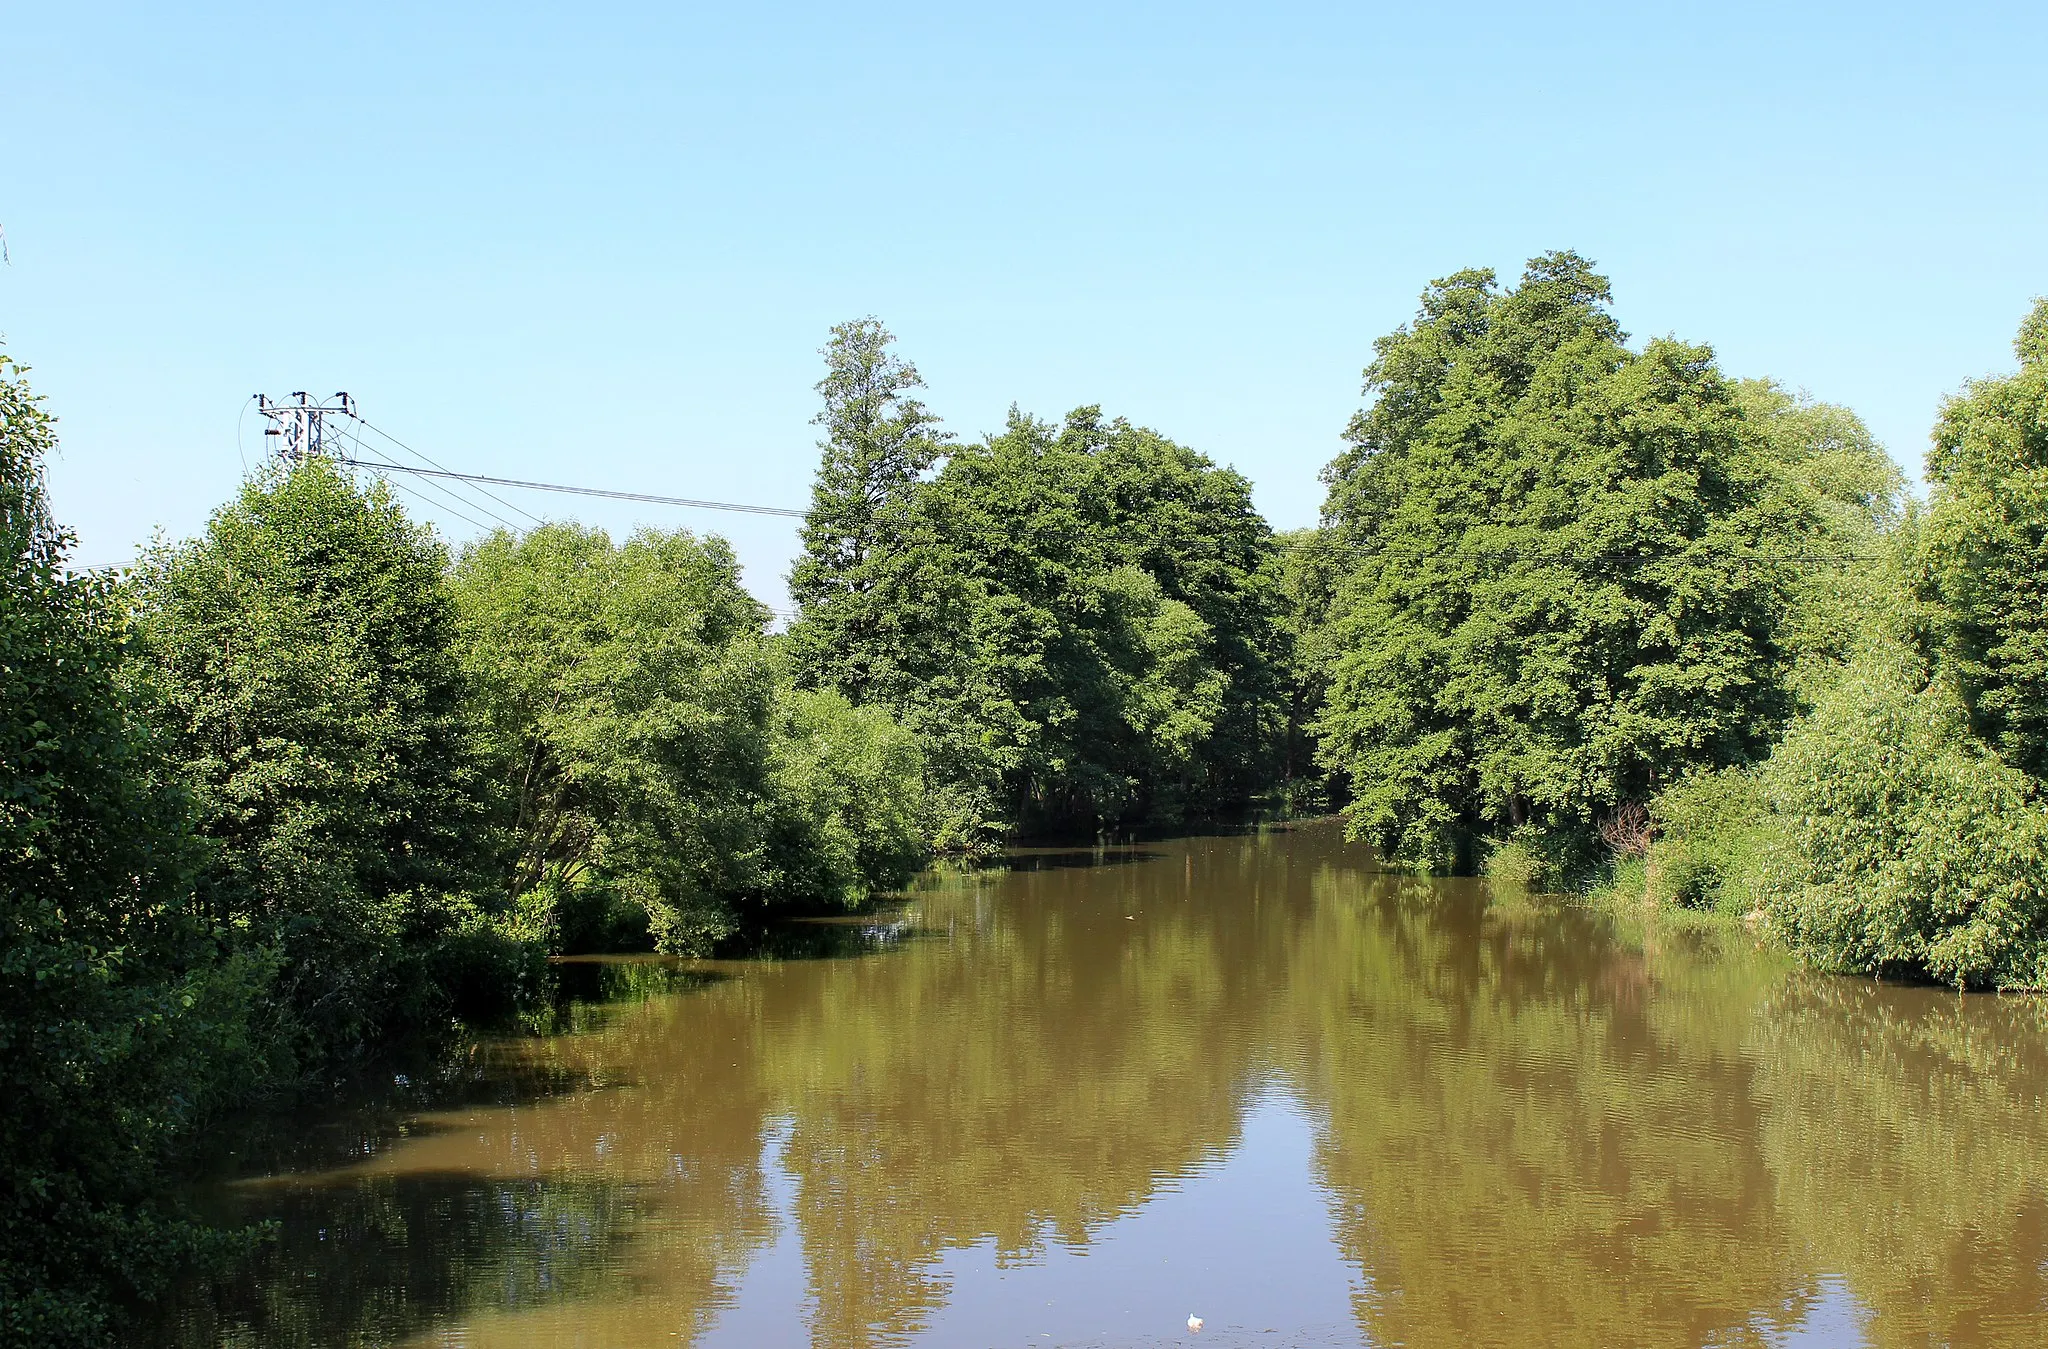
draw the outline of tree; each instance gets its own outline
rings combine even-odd
[[[453,572],[463,660],[483,709],[489,757],[512,838],[502,885],[509,896],[539,895],[544,911],[568,904],[570,924],[591,924],[587,911],[625,906],[665,949],[700,950],[734,930],[727,900],[765,885],[761,819],[773,674],[758,638],[765,612],[740,586],[736,561],[722,540],[699,541],[686,531],[643,531],[619,548],[599,529],[554,523],[518,536],[500,530],[466,549]]]
[[[1317,726],[1325,762],[1350,780],[1350,826],[1388,852],[1449,869],[1471,865],[1479,839],[1532,830],[1566,872],[1596,861],[1600,819],[1688,769],[1758,759],[1790,712],[1788,614],[1796,573],[1773,557],[1816,531],[1812,495],[1773,465],[1767,442],[1708,349],[1663,338],[1633,353],[1608,311],[1609,283],[1574,253],[1535,258],[1515,289],[1501,291],[1489,271],[1463,271],[1430,286],[1415,322],[1378,341],[1364,380],[1370,403],[1349,426],[1350,448],[1327,468],[1329,544],[1354,560],[1330,608],[1330,700]]]
[[[884,708],[917,734],[927,775],[928,833],[942,846],[985,847],[1016,830],[1177,821],[1249,800],[1276,782],[1284,717],[1284,649],[1271,531],[1251,505],[1248,482],[1161,435],[1084,406],[1056,426],[1013,412],[1003,433],[954,449],[928,478],[940,446],[921,407],[900,398],[915,372],[878,354],[888,337],[872,320],[835,329],[822,420],[835,429],[816,493],[810,549],[791,581],[804,613],[790,634],[805,679]],[[818,515],[858,524],[817,529]],[[915,449],[865,451],[866,443]]]
[[[1958,987],[2048,988],[2048,826],[2039,783],[2004,762],[1970,731],[1964,704],[1951,680],[1934,674],[1911,652],[1880,642],[1854,661],[1808,716],[1794,724],[1759,776],[1770,815],[1764,824],[1768,860],[1758,888],[1761,907],[1796,954],[1826,970],[1933,978]]]
[[[190,1258],[220,1244],[165,1205],[157,1168],[180,1134],[233,1078],[254,1075],[245,1033],[248,1007],[267,972],[259,959],[223,959],[192,900],[193,855],[183,795],[167,781],[157,747],[133,715],[123,676],[128,634],[110,576],[67,569],[69,538],[50,518],[42,487],[42,463],[55,444],[51,418],[12,362],[0,355],[0,1076],[8,1090],[0,1118],[0,1344],[45,1346],[104,1343],[122,1323],[122,1307],[157,1295]]]
[[[1313,726],[1327,699],[1335,651],[1331,650],[1329,619],[1336,592],[1349,570],[1348,555],[1331,547],[1331,533],[1321,528],[1306,528],[1276,535],[1271,581],[1282,605],[1280,623],[1285,641],[1286,717],[1280,771],[1291,807],[1308,811],[1338,804],[1337,776],[1319,762],[1318,743]]]
[[[1976,382],[1944,404],[1926,465],[1933,496],[1913,566],[1917,592],[1930,605],[1922,623],[1921,646],[1959,676],[1973,726],[2014,766],[2038,778],[2048,778],[2048,299],[2036,301],[2014,344],[2021,366],[2015,375]]]
[[[703,953],[773,906],[851,906],[907,880],[925,852],[917,826],[922,767],[913,744],[881,709],[856,709],[836,694],[794,692],[762,630],[767,611],[741,587],[737,562],[725,540],[647,529],[616,547],[604,531],[554,523],[517,536],[501,531],[465,549],[453,573],[463,662],[479,701],[507,845],[502,884],[508,898],[553,919],[568,950],[646,938],[662,950]]]
[[[204,537],[147,554],[134,591],[155,717],[166,727],[193,793],[199,831],[210,847],[202,893],[212,920],[280,956],[279,1001],[310,1055],[355,1052],[399,1025],[418,1026],[446,1014],[448,972],[436,967],[458,939],[488,928],[492,910],[469,891],[485,842],[482,785],[454,644],[454,611],[443,575],[447,554],[430,531],[409,521],[384,486],[359,487],[336,467],[320,460],[258,474],[211,519]]]
[[[823,351],[829,369],[816,387],[825,405],[813,422],[825,428],[822,456],[802,534],[803,551],[790,574],[790,593],[807,619],[794,646],[799,666],[810,683],[839,689],[858,702],[877,679],[889,677],[869,663],[882,658],[883,645],[876,640],[889,629],[898,597],[889,584],[897,574],[912,493],[921,476],[938,461],[951,437],[911,391],[924,387],[915,366],[890,352],[894,338],[876,318],[870,317],[835,325]]]

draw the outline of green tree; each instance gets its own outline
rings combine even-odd
[[[418,1025],[446,1013],[453,961],[488,930],[491,914],[468,894],[478,866],[484,818],[482,786],[454,644],[454,612],[443,576],[446,552],[428,529],[410,522],[382,485],[363,489],[323,460],[255,475],[195,540],[150,551],[134,583],[155,716],[166,726],[194,796],[199,830],[210,846],[203,893],[211,919],[281,956],[278,1000],[312,1055],[353,1051],[400,1025]]]
[[[1758,776],[1769,814],[1763,823],[1763,871],[1756,888],[1771,925],[1803,959],[1828,970],[1931,978],[1963,987],[2048,988],[2048,824],[2038,783],[2004,762],[1973,734],[1955,685],[1900,647],[1879,642],[1853,663],[1810,713],[1794,724]]]
[[[1897,625],[1902,594],[1896,546],[1906,519],[1906,476],[1858,416],[1850,409],[1791,394],[1771,380],[1741,380],[1735,389],[1747,424],[1761,439],[1769,464],[1810,507],[1809,532],[1788,543],[1788,551],[1803,551],[1810,559],[1792,570],[1786,642],[1797,663],[1795,683],[1805,697],[1832,681],[1874,628]]]
[[[1285,726],[1280,772],[1291,806],[1300,811],[1337,805],[1339,784],[1328,768],[1320,765],[1314,724],[1327,699],[1334,657],[1329,620],[1336,593],[1349,570],[1347,553],[1331,548],[1331,532],[1316,527],[1276,534],[1272,582],[1281,602],[1280,625],[1285,646]]]
[[[941,818],[935,829],[942,841],[970,841],[1016,830],[1183,818],[1246,799],[1271,784],[1282,718],[1280,605],[1270,574],[1271,533],[1250,504],[1248,483],[1182,446],[1091,407],[1076,410],[1058,427],[1014,412],[1004,433],[951,453],[942,471],[912,493],[902,549],[890,575],[890,625],[876,636],[867,695],[892,707],[921,736]]]
[[[42,488],[42,464],[55,443],[51,419],[15,364],[0,355],[0,821],[0,1077],[8,1091],[0,1117],[0,1344],[45,1346],[105,1343],[123,1323],[122,1309],[159,1293],[186,1261],[219,1244],[164,1205],[157,1169],[170,1147],[231,1077],[246,1077],[257,1067],[244,1034],[248,1007],[266,972],[261,959],[224,960],[195,911],[185,800],[166,780],[157,747],[132,715],[122,672],[129,635],[109,576],[67,569],[69,538],[50,518]]]
[[[1663,338],[1631,352],[1609,312],[1609,283],[1576,254],[1555,252],[1532,260],[1518,287],[1502,291],[1489,271],[1463,271],[1430,286],[1415,322],[1378,341],[1364,384],[1371,401],[1346,431],[1351,447],[1327,468],[1329,544],[1355,559],[1331,606],[1329,703],[1317,726],[1326,763],[1350,780],[1350,826],[1388,852],[1445,868],[1470,866],[1478,838],[1530,830],[1567,872],[1597,859],[1596,830],[1605,816],[1687,770],[1760,758],[1793,706],[1789,682],[1794,568],[1776,559],[1817,532],[1814,494],[1774,465],[1768,436],[1747,416],[1742,392],[1718,372],[1709,349]]]
[[[770,742],[770,769],[775,805],[769,850],[775,866],[774,892],[782,901],[855,908],[878,890],[902,889],[925,861],[928,850],[924,833],[923,760],[915,737],[877,707],[857,707],[837,692],[798,689],[785,682],[778,686]]]
[[[632,940],[637,928],[663,950],[704,952],[772,905],[852,905],[906,880],[924,853],[918,822],[921,765],[914,747],[881,710],[858,711],[836,695],[792,692],[761,629],[767,613],[741,586],[737,561],[723,539],[644,529],[618,547],[600,530],[555,523],[517,537],[501,530],[466,549],[454,570],[463,662],[479,699],[507,842],[503,887],[509,898],[558,922],[558,939],[572,950]]]
[[[914,365],[890,352],[894,337],[872,316],[835,325],[823,350],[828,372],[816,387],[825,405],[813,421],[825,429],[821,460],[802,534],[803,551],[789,575],[790,593],[807,619],[796,635],[795,657],[808,683],[840,689],[859,702],[878,679],[887,682],[888,635],[896,626],[910,500],[920,477],[938,461],[951,437],[912,392],[925,386]]]
[[[2012,765],[2039,778],[2048,778],[2048,299],[2036,301],[2014,344],[2021,364],[2017,374],[1975,382],[1944,405],[1926,465],[1933,498],[1920,538],[1913,571],[1919,596],[1930,603],[1922,631],[1922,648],[1958,674],[1974,726]]]
[[[789,635],[802,681],[887,710],[917,735],[927,781],[927,833],[942,847],[982,848],[1019,829],[1176,820],[1247,799],[1273,785],[1283,758],[1286,646],[1270,531],[1251,506],[1246,481],[1150,431],[1082,407],[1056,427],[1014,411],[1005,430],[981,444],[955,448],[909,391],[922,386],[913,367],[890,353],[888,332],[871,318],[833,329],[820,421],[829,432],[792,591],[804,615]]]

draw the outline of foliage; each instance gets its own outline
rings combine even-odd
[[[853,909],[877,890],[898,890],[908,883],[928,854],[924,834],[923,765],[916,739],[879,708],[858,707],[834,691],[805,691],[785,684],[778,688],[769,745],[775,809],[769,852],[778,862],[773,894],[786,902],[832,904]]]
[[[1958,674],[1974,727],[2014,765],[2040,779],[2048,779],[2048,298],[2036,302],[2014,345],[2022,366],[2016,375],[1975,382],[1944,405],[1926,465],[1934,496],[1913,564],[1918,595],[1931,605],[1924,615],[1922,648]]]
[[[1790,677],[1800,638],[1789,618],[1802,586],[1784,556],[1829,535],[1821,498],[1880,517],[1894,494],[1859,429],[1764,387],[1742,388],[1720,375],[1709,349],[1661,338],[1634,353],[1608,312],[1609,283],[1574,253],[1535,258],[1516,288],[1501,291],[1490,271],[1463,271],[1430,286],[1415,322],[1378,341],[1365,383],[1372,401],[1347,430],[1351,447],[1327,468],[1329,543],[1354,559],[1330,609],[1330,700],[1317,726],[1325,762],[1351,780],[1350,826],[1388,852],[1447,869],[1471,865],[1475,839],[1534,826],[1567,874],[1598,862],[1598,822],[1687,771],[1759,759],[1794,706]],[[1810,422],[1842,444],[1812,451],[1797,473],[1780,463],[1795,428],[1762,422]]]
[[[1483,869],[1486,879],[1510,893],[1521,893],[1539,889],[1545,881],[1543,859],[1525,840],[1509,839],[1495,844],[1488,853]]]
[[[221,960],[191,901],[193,858],[182,795],[164,781],[157,748],[133,717],[120,674],[128,635],[109,576],[66,570],[69,537],[51,522],[42,491],[42,464],[55,444],[51,419],[13,362],[0,355],[0,788],[0,1077],[8,1086],[0,1121],[0,1345],[98,1344],[120,1326],[123,1307],[158,1294],[181,1265],[222,1245],[163,1204],[155,1169],[183,1128],[235,1078],[258,1067],[245,1034],[247,1010],[267,971],[261,959]]]
[[[278,956],[277,1010],[308,1055],[358,1052],[396,1026],[432,1025],[451,1009],[437,966],[473,957],[443,947],[487,943],[501,907],[470,891],[483,840],[482,786],[454,647],[454,613],[443,577],[445,552],[428,529],[410,522],[383,486],[361,489],[336,467],[319,461],[256,474],[195,541],[152,549],[135,580],[134,597],[147,664],[142,677],[192,793],[198,828],[209,845],[201,892],[208,916],[248,948],[272,950]]]
[[[868,664],[892,655],[884,635],[900,628],[900,593],[891,582],[907,537],[914,488],[944,452],[952,435],[938,430],[938,419],[909,393],[924,386],[915,366],[889,351],[894,338],[877,319],[870,317],[835,325],[823,350],[828,372],[816,387],[825,405],[814,421],[827,431],[802,535],[803,552],[791,570],[788,589],[806,619],[793,633],[794,660],[808,683],[837,687],[859,702],[874,682],[890,674]]]
[[[645,529],[617,547],[603,531],[558,523],[517,536],[500,531],[465,550],[454,571],[463,663],[477,695],[505,838],[502,892],[556,921],[558,941],[569,949],[617,942],[637,926],[662,950],[702,952],[736,931],[743,917],[771,904],[852,904],[904,881],[924,852],[917,821],[921,766],[914,747],[880,711],[858,711],[840,699],[791,692],[761,628],[766,612],[740,585],[737,561],[723,540]]]
[[[1754,770],[1737,767],[1691,774],[1661,791],[1651,804],[1657,835],[1649,853],[1650,898],[1696,909],[1714,909],[1733,914],[1747,914],[1753,903],[1765,806]]]
[[[2038,783],[1999,759],[1970,732],[1964,704],[1952,685],[1903,651],[1880,646],[1856,661],[1808,715],[1793,725],[1761,774],[1771,860],[1761,884],[1762,908],[1795,953],[1824,969],[1923,976],[1965,987],[2034,988],[2048,986],[2048,823]]]
[[[1907,521],[1904,474],[1853,411],[1788,393],[1770,380],[1749,379],[1735,386],[1746,425],[1761,438],[1768,463],[1809,506],[1808,533],[1786,545],[1810,560],[1791,568],[1784,639],[1795,663],[1792,683],[1806,697],[1831,680],[1873,627],[1893,626],[1902,618],[1898,542]]]
[[[1280,607],[1278,622],[1284,651],[1285,718],[1279,772],[1291,809],[1304,814],[1341,804],[1341,780],[1319,760],[1315,721],[1327,699],[1334,657],[1328,616],[1348,567],[1345,552],[1331,547],[1332,532],[1312,527],[1277,534],[1270,568]]]
[[[932,833],[942,846],[983,846],[1011,831],[1181,819],[1255,796],[1274,782],[1284,713],[1283,644],[1269,530],[1252,507],[1246,480],[1151,431],[1080,408],[1057,427],[1013,412],[1005,432],[954,450],[928,479],[916,474],[938,452],[926,413],[901,397],[915,373],[874,354],[888,336],[875,326],[852,325],[871,346],[849,347],[836,329],[824,420],[832,427],[813,512],[882,523],[853,546],[849,530],[812,545],[791,580],[805,615],[790,634],[805,678],[890,710],[918,734],[927,766]],[[879,362],[890,375],[886,441],[922,445],[916,455],[843,450],[838,389]],[[846,461],[881,467],[849,475]]]

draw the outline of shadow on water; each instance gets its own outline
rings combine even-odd
[[[569,958],[556,963],[556,998],[527,1034],[472,1041],[368,1071],[339,1083],[323,1105],[254,1113],[220,1126],[194,1165],[208,1178],[194,1193],[199,1214],[219,1226],[266,1232],[257,1254],[222,1281],[188,1287],[162,1311],[156,1341],[182,1349],[202,1346],[397,1345],[440,1321],[482,1308],[511,1313],[589,1294],[621,1260],[627,1234],[645,1217],[640,1187],[599,1178],[488,1177],[461,1170],[377,1170],[393,1153],[460,1131],[466,1117],[583,1099],[633,1084],[621,1068],[547,1052],[556,1037],[587,1034],[635,1003],[715,986],[731,977],[660,956]]]
[[[656,955],[599,955],[561,957],[550,962],[556,978],[556,1007],[561,1010],[587,1009],[598,1014],[655,997],[700,990],[731,977],[721,972],[703,969],[679,958]]]
[[[245,1217],[271,1223],[276,1237],[233,1281],[190,1297],[173,1311],[165,1342],[183,1349],[206,1345],[300,1347],[398,1344],[434,1324],[475,1309],[528,1310],[595,1292],[641,1214],[633,1186],[554,1179],[484,1180],[469,1174],[377,1176],[343,1185],[258,1187],[245,1202]]]
[[[906,913],[882,916],[857,916],[799,919],[773,925],[762,932],[752,958],[768,961],[792,961],[842,959],[882,953],[937,934],[914,923]]]
[[[987,869],[1009,872],[1033,872],[1082,868],[1087,869],[1139,864],[1163,859],[1167,853],[1120,847],[1090,849],[1014,849],[992,862]]]

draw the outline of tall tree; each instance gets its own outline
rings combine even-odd
[[[1378,341],[1364,384],[1371,401],[1346,432],[1352,446],[1326,470],[1331,543],[1356,559],[1332,606],[1331,694],[1319,727],[1326,762],[1351,780],[1351,826],[1388,851],[1449,868],[1471,863],[1476,842],[1528,826],[1560,847],[1560,864],[1590,858],[1601,817],[1687,769],[1758,757],[1791,709],[1785,620],[1794,573],[1775,557],[1814,528],[1811,497],[1779,471],[1709,349],[1664,339],[1633,353],[1609,312],[1609,283],[1574,253],[1537,257],[1514,289],[1502,291],[1489,271],[1464,271],[1430,286],[1415,322]]]
[[[890,351],[895,338],[872,316],[835,325],[823,350],[828,373],[816,386],[824,405],[814,422],[824,428],[820,462],[802,535],[803,550],[790,575],[790,592],[806,618],[795,641],[798,666],[813,683],[841,690],[858,702],[885,672],[874,668],[883,650],[873,639],[888,629],[897,599],[889,584],[903,544],[912,492],[920,477],[938,461],[951,437],[912,392],[925,386],[914,365]]]
[[[969,844],[1016,830],[1183,818],[1252,797],[1272,782],[1281,719],[1279,603],[1269,570],[1271,532],[1253,509],[1246,480],[1159,435],[1088,407],[1053,425],[1013,412],[1005,432],[953,452],[941,472],[909,493],[902,516],[902,543],[876,569],[876,624],[863,642],[867,696],[891,706],[924,742],[940,841]]]
[[[1926,466],[1934,497],[1922,532],[1915,567],[1919,593],[1931,602],[1922,643],[1959,675],[1974,726],[2014,766],[2038,778],[2048,778],[2048,299],[2037,300],[2014,342],[2021,369],[2013,375],[1974,382],[1944,405]]]

